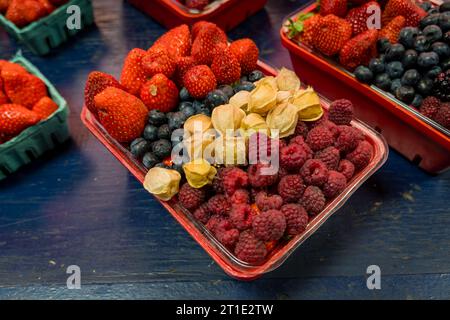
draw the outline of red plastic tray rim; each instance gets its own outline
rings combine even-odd
[[[155,1],[159,1],[170,9],[175,11],[178,14],[187,18],[196,19],[204,17],[218,10],[231,5],[239,1],[240,0],[216,0],[212,3],[208,5],[206,9],[201,11],[195,12],[176,0],[153,0]]]

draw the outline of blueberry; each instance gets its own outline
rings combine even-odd
[[[383,61],[378,58],[375,58],[371,59],[369,64],[369,68],[373,73],[378,74],[376,73],[381,73],[385,71],[385,66]]]
[[[445,58],[450,56],[450,47],[448,44],[441,42],[436,42],[431,45],[431,47],[432,51],[436,52],[441,59]]]
[[[163,162],[160,162],[156,164],[155,163],[154,167],[159,168],[168,169],[172,169],[172,167]]]
[[[419,55],[417,63],[420,67],[425,68],[430,68],[434,66],[439,64],[439,56],[434,52],[423,52]]]
[[[444,61],[442,61],[440,65],[443,70],[445,71],[450,69],[450,58],[445,59]]]
[[[412,106],[416,108],[419,108],[422,103],[423,99],[421,95],[420,94],[416,94],[413,99],[411,103]]]
[[[430,2],[422,2],[424,3],[420,3],[419,6],[425,11],[427,11],[431,9],[432,7]]]
[[[398,79],[393,79],[391,83],[390,90],[392,93],[396,93],[394,92],[402,85],[401,80],[402,79],[396,78]]]
[[[413,87],[407,86],[402,86],[397,89],[395,94],[398,99],[404,102],[409,104],[413,99],[415,95],[415,92]]]
[[[385,54],[381,54],[378,56],[378,60],[379,58],[381,62],[382,60],[383,64],[386,60],[385,59]]]
[[[204,108],[200,108],[197,112],[196,110],[196,114],[202,114],[207,116],[210,117],[212,113],[211,111],[212,110],[206,107],[202,107]]]
[[[178,109],[180,110],[178,111],[182,111],[186,108],[194,106],[193,105],[193,103],[189,101],[184,101],[180,103]]]
[[[191,101],[192,99],[192,98],[189,93],[187,89],[184,86],[180,91],[179,93],[180,101]]]
[[[193,102],[193,106],[196,111],[197,114],[199,110],[203,108],[207,108],[206,107],[203,102],[199,101],[200,100],[196,100]]]
[[[418,52],[423,52],[427,51],[430,47],[430,43],[426,37],[424,35],[420,35],[419,37],[418,35],[414,41],[414,49]]]
[[[450,30],[450,11],[447,11],[440,14],[439,23],[439,27],[441,28],[442,32],[446,32]]]
[[[436,25],[428,25],[430,26],[426,26],[423,30],[423,35],[427,38],[430,43],[432,43],[441,39],[443,33],[440,27]]]
[[[442,12],[446,12],[450,11],[450,1],[446,1],[442,3],[439,7],[439,11]]]
[[[229,85],[222,85],[218,87],[218,90],[220,90],[226,95],[227,95],[228,98],[230,98],[234,95],[234,91],[233,88]]]
[[[263,78],[264,76],[263,72],[262,72],[258,70],[253,70],[248,76],[248,81],[253,82],[255,82]]]
[[[167,123],[167,118],[166,114],[158,110],[152,110],[149,112],[149,116],[148,120],[149,124],[156,125],[154,126],[159,126],[165,123]]]
[[[381,74],[376,75],[375,80],[374,82],[376,86],[382,89],[388,91],[391,85],[391,80],[389,76],[385,73],[383,73]]]
[[[421,78],[421,76],[419,72],[415,69],[408,69],[403,75],[401,79],[402,86],[403,85],[410,86],[414,86],[418,83]]]
[[[439,13],[439,9],[437,8],[432,8],[427,11],[428,14],[432,14]]]
[[[416,90],[421,94],[425,96],[429,95],[433,87],[433,81],[430,79],[426,77],[424,78],[423,78],[418,82],[416,86]]]
[[[405,47],[401,44],[397,43],[392,45],[387,50],[385,54],[387,56],[385,57],[386,61],[397,61],[401,60],[405,52]]]
[[[182,165],[183,164],[175,164],[175,163],[172,165],[172,169],[178,171],[182,176],[184,175],[184,171]]]
[[[415,66],[417,62],[418,55],[416,51],[412,49],[407,49],[402,60],[402,64],[404,67],[405,68],[410,68]]]
[[[435,77],[442,72],[442,68],[439,66],[434,66],[426,73],[426,77],[427,77],[431,79],[437,78]]]
[[[433,25],[437,25],[439,22],[440,13],[434,13],[434,14],[430,14],[423,18],[420,22],[420,26],[423,30],[426,26]]]
[[[169,118],[168,125],[171,130],[173,130],[181,128],[186,120],[187,119],[184,113],[182,112],[176,112],[170,117]]]
[[[223,91],[219,90],[216,89],[208,93],[206,97],[204,102],[206,106],[207,107],[212,109],[218,106],[223,105],[228,103],[228,97]]]
[[[450,45],[450,31],[447,31],[443,36],[443,42],[447,44],[448,45]]]
[[[233,89],[235,93],[242,91],[252,91],[255,87],[256,86],[252,83],[247,81],[243,81]]]
[[[419,29],[415,27],[406,27],[400,30],[398,42],[402,44],[407,48],[413,48],[415,39],[419,34]]]
[[[131,143],[130,148],[132,154],[137,158],[141,158],[146,152],[150,151],[151,147],[151,143],[148,141],[142,138],[137,138]]]
[[[161,140],[158,140],[152,144],[152,151],[154,155],[160,159],[163,159],[171,155],[172,145],[168,140],[164,139],[159,139]]]
[[[248,82],[249,81],[248,76],[244,75],[245,76],[241,76],[240,81],[241,82]]]
[[[160,160],[152,153],[151,152],[147,152],[143,157],[142,162],[144,166],[148,169],[150,169],[154,167]]]
[[[391,79],[396,78],[400,78],[402,75],[404,71],[404,69],[402,63],[398,61],[391,61],[393,62],[389,62],[386,66],[386,72],[389,76]]]
[[[361,65],[356,68],[354,72],[355,76],[360,82],[369,83],[371,82],[373,78],[373,74],[371,70],[370,69],[366,67]]]
[[[180,111],[185,115],[186,119],[196,114],[196,112],[194,108],[194,107],[190,106],[192,107],[187,107]]]
[[[158,139],[170,139],[171,133],[171,129],[170,129],[168,124],[165,124],[159,127],[157,135],[158,135]]]
[[[153,125],[147,125],[144,130],[143,135],[143,136],[146,140],[153,141],[157,139],[158,137],[158,127],[157,127]]]

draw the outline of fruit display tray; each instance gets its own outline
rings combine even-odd
[[[0,25],[4,28],[19,41],[23,43],[34,53],[38,55],[44,55],[49,53],[51,49],[57,47],[68,40],[72,36],[94,22],[94,18],[92,4],[91,0],[71,0],[66,4],[56,9],[53,13],[34,22],[27,26],[20,28],[0,14]],[[69,30],[66,25],[67,19],[69,16],[67,12],[67,8],[72,5],[79,6],[81,14],[81,29]]]
[[[47,120],[41,121],[35,125],[24,130],[19,135],[8,141],[0,145],[0,181],[10,175],[21,167],[31,162],[45,152],[52,149],[57,145],[66,141],[69,137],[69,132],[67,123],[67,119],[69,111],[67,103],[52,84],[40,73],[38,69],[27,60],[19,53],[10,61],[21,65],[25,68],[32,74],[43,80],[48,89],[49,95],[58,106],[58,108]]]
[[[193,10],[188,8],[176,0],[155,0],[151,1],[145,0],[129,0],[127,1],[156,20],[167,28],[172,28],[182,24],[186,24],[191,25],[198,21],[203,20],[213,22],[225,31],[227,31],[233,28],[265,6],[268,0],[253,0],[249,1],[233,0],[217,0],[206,7],[204,11]]]
[[[398,100],[391,94],[383,91],[376,87],[360,83],[353,74],[345,70],[336,62],[326,57],[306,46],[291,40],[287,37],[285,25],[289,19],[286,19],[280,31],[281,42],[289,51],[295,72],[308,80],[305,82],[322,94],[333,100],[345,97],[353,102],[356,116],[382,134],[386,139],[389,145],[421,168],[430,173],[437,174],[447,170],[450,166],[450,131],[421,114],[415,109]],[[294,18],[299,14],[313,11],[317,8],[315,3],[302,8],[289,16],[288,18]]]
[[[327,205],[325,209],[310,222],[305,232],[298,235],[282,246],[277,246],[271,253],[265,263],[261,265],[252,265],[239,260],[228,250],[200,223],[186,210],[181,207],[175,198],[168,202],[159,201],[186,230],[228,275],[241,280],[252,280],[277,268],[310,236],[333,214],[338,210],[363,183],[383,165],[388,156],[388,147],[383,137],[378,133],[358,120],[353,120],[352,125],[362,131],[374,149],[373,157],[367,167],[355,175],[342,193]],[[147,170],[125,147],[113,139],[84,106],[81,115],[82,121],[91,132],[139,181],[143,183]],[[259,61],[258,68],[267,75],[276,75],[276,70]],[[327,100],[323,99],[323,106],[326,110],[329,104]]]

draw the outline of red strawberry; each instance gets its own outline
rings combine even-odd
[[[119,82],[112,76],[99,71],[94,71],[89,74],[85,87],[85,105],[91,112],[95,116],[97,116],[97,111],[95,107],[94,98],[97,94],[101,92],[108,87],[114,87],[118,88],[123,89]]]
[[[42,120],[46,119],[55,112],[58,108],[58,106],[51,98],[47,97],[43,97],[33,106],[32,111],[36,113],[39,117]]]
[[[28,73],[28,72],[25,68],[18,64],[9,62],[9,61],[4,60],[0,60],[0,77],[1,75],[2,69],[6,67],[9,72],[13,72],[24,73]]]
[[[329,14],[333,14],[336,16],[340,17],[344,17],[347,11],[347,0],[321,0],[320,3],[320,15],[325,16]]]
[[[37,0],[46,11],[48,15],[49,14],[51,13],[56,9],[55,6],[48,0]]]
[[[304,44],[309,46],[313,46],[313,40],[315,36],[314,31],[314,26],[321,20],[322,16],[318,14],[309,13],[305,14],[300,14],[295,22],[291,20],[288,26],[289,31],[288,36],[291,39],[295,39],[300,42]]]
[[[148,110],[141,100],[134,96],[120,89],[113,87],[108,87],[100,93],[96,95],[94,99],[100,122],[110,135],[119,142],[129,142],[141,136],[147,122]]]
[[[190,68],[185,74],[183,78],[183,82],[186,88],[191,96],[196,99],[201,99],[205,97],[208,93],[216,88],[217,82],[214,74],[208,66],[204,65],[200,65]]]
[[[161,47],[157,48],[152,46],[153,49],[148,50],[147,54],[142,61],[142,65],[147,76],[150,77],[156,74],[161,73],[165,75],[170,78],[174,73],[176,69],[176,63],[169,55],[166,49]]]
[[[345,18],[352,25],[352,29],[353,37],[369,29],[368,23],[375,22],[377,21],[372,21],[374,16],[374,10],[381,10],[379,4],[375,1],[370,1],[358,7],[351,9],[348,13]]]
[[[186,0],[186,6],[191,9],[202,10],[209,4],[209,0]]]
[[[195,23],[192,27],[191,32],[192,40],[194,41],[202,28],[206,26],[216,26],[215,24],[207,21],[203,21],[203,20]]]
[[[338,17],[334,15],[328,15],[324,17],[315,25],[314,30],[315,37],[314,38],[314,47],[318,50],[325,55],[330,56],[337,54],[341,50],[344,45],[351,37],[352,33],[352,29],[351,24],[344,19]]]
[[[191,55],[194,57],[198,64],[203,64],[210,65],[215,54],[216,47],[220,44],[227,44],[227,38],[225,33],[219,28],[213,24],[209,24],[202,27],[199,32],[193,43]]]
[[[197,65],[197,64],[194,58],[190,56],[186,56],[188,57],[179,57],[177,60],[177,68],[175,74],[174,79],[177,85],[181,87],[184,86],[183,81],[184,74],[191,68]]]
[[[178,103],[178,96],[179,92],[175,84],[163,74],[156,74],[142,86],[140,96],[142,100],[149,110],[157,109],[158,110],[165,113],[172,111],[176,107]]]
[[[406,23],[406,19],[402,16],[397,16],[381,29],[379,33],[379,38],[386,38],[393,44],[398,42],[398,37],[401,30],[405,25]]]
[[[417,27],[421,19],[428,14],[421,8],[410,0],[389,0],[384,9],[382,16],[382,24],[387,25],[391,20],[400,15],[406,18],[406,22],[405,26]]]
[[[18,27],[20,28],[25,26],[29,23],[23,12],[21,0],[12,0],[6,12],[5,17],[13,23]]]
[[[252,40],[247,38],[242,39],[238,40],[231,43],[230,48],[231,52],[236,56],[240,64],[242,74],[247,74],[256,69],[259,56],[259,51],[257,46]]]
[[[5,104],[6,104],[10,101],[9,100],[5,93],[4,92],[3,85],[3,81],[1,77],[0,78],[0,105]]]
[[[7,19],[9,19],[13,22],[19,27],[24,27],[32,22],[36,21],[45,16],[48,15],[47,9],[39,2],[35,0],[13,0],[8,8],[6,15]]]
[[[147,52],[138,48],[134,48],[136,49],[131,50],[125,60],[121,75],[120,80],[121,85],[130,93],[134,95],[138,95],[141,87],[147,79],[146,74],[143,68],[142,63],[143,58],[146,56]]]
[[[11,0],[0,0],[0,13],[2,14],[6,12],[10,4]]]
[[[241,68],[239,62],[229,48],[227,48],[221,53],[216,55],[213,59],[212,63],[211,68],[216,78],[218,84],[231,84],[239,80],[241,76]]]
[[[189,28],[186,24],[184,24],[170,30],[160,37],[153,45],[163,45],[167,50],[167,51],[172,58],[189,55],[191,48],[191,36]]]
[[[378,30],[372,29],[364,32],[349,40],[340,51],[340,63],[346,68],[351,71],[358,66],[362,64],[367,65],[371,58],[375,57],[377,53],[376,48],[376,42],[378,38]]]
[[[16,136],[25,129],[37,123],[40,119],[37,114],[30,110],[20,105],[14,104],[5,104],[0,106],[0,136],[9,137],[14,137]]]

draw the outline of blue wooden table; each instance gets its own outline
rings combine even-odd
[[[156,22],[120,0],[94,0],[96,25],[47,57],[36,57],[24,48],[23,53],[48,77],[67,100],[71,108],[70,125],[72,140],[54,152],[47,155],[0,184],[0,298],[103,298],[296,299],[385,299],[450,298],[450,173],[432,178],[392,150],[385,166],[361,187],[340,211],[334,216],[278,269],[253,282],[246,283],[230,279],[174,220],[82,125],[79,116],[83,102],[83,90],[86,77],[91,70],[100,70],[119,76],[124,56],[134,47],[146,48],[165,30]],[[278,67],[291,65],[287,51],[280,44],[278,33],[282,19],[304,1],[273,0],[260,12],[229,33],[230,38],[252,37],[261,49],[262,58]],[[77,264],[81,269],[81,290],[67,290],[66,285],[66,267]],[[366,286],[366,270],[369,265],[378,265],[381,269],[381,290],[368,290]],[[0,29],[0,58],[9,58],[21,47]]]

